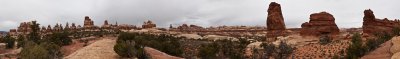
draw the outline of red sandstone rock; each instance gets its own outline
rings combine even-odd
[[[308,22],[303,23],[301,26],[302,28],[300,34],[303,36],[318,36],[323,34],[327,34],[332,35],[339,34],[339,29],[335,23],[335,18],[330,14],[326,12],[321,12],[319,13],[315,13],[310,15],[310,21]]]
[[[94,24],[92,20],[87,16],[85,16],[84,25],[83,27],[86,28],[93,28],[94,26]]]
[[[270,4],[268,9],[267,24],[267,29],[268,31],[266,36],[269,38],[280,36],[286,35],[285,34],[285,29],[286,29],[285,27],[284,18],[283,18],[280,4],[276,3],[277,2],[273,2],[271,3]]]
[[[374,15],[372,10],[368,9],[369,10],[365,10],[364,13],[363,24],[362,29],[363,27],[363,33],[366,34],[372,35],[375,34],[382,34],[384,33],[389,34],[393,34],[391,33],[393,28],[398,27],[400,26],[400,23],[398,19],[392,20],[388,20],[387,18],[381,19],[376,19]]]

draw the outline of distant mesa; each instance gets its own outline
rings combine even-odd
[[[279,4],[275,2],[271,2],[268,9],[267,24],[267,31],[268,31],[266,36],[269,38],[277,37],[279,36],[283,36],[287,33],[285,31],[286,29],[283,16],[282,13],[280,4]]]
[[[301,26],[300,35],[305,36],[312,36],[329,35],[334,35],[339,34],[339,29],[335,23],[335,18],[330,14],[326,12],[322,12],[318,13],[315,13],[310,15],[310,21],[308,22],[303,23]]]

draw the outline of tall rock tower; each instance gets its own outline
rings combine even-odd
[[[272,38],[280,36],[284,36],[286,34],[285,29],[286,31],[284,20],[282,13],[280,4],[279,4],[275,2],[271,2],[268,9],[267,24],[267,38]]]

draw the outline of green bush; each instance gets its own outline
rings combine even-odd
[[[50,56],[51,55],[47,53],[49,53],[45,48],[30,41],[29,40],[26,44],[31,46],[28,46],[24,47],[20,53],[20,55],[19,53],[21,59],[51,59]]]
[[[331,38],[327,35],[322,35],[322,37],[321,35],[319,39],[320,43],[320,44],[324,45],[330,43],[331,42]]]
[[[143,50],[143,47],[150,47],[166,53],[170,55],[177,56],[181,56],[183,52],[183,51],[179,42],[180,39],[184,39],[182,38],[178,38],[171,35],[167,35],[163,34],[157,35],[141,33],[129,33],[121,32],[118,37],[117,42],[117,46],[116,44],[114,48],[118,48],[113,51],[120,52],[116,50],[120,50],[124,51],[124,49],[128,49],[131,50],[130,48],[124,47],[123,43],[124,44],[126,44],[127,41],[133,41],[135,42],[134,45],[130,44],[127,45],[131,45],[135,47],[134,50],[135,48],[138,52],[142,52],[140,51]],[[146,58],[144,57],[144,54],[138,54],[140,55],[136,57],[142,58]],[[123,56],[128,52],[122,52],[120,53],[122,57]],[[122,54],[121,53],[124,53],[124,54]]]
[[[124,41],[126,42],[121,42],[117,43],[114,47],[114,51],[119,55],[123,57],[133,58],[138,56],[142,56],[141,52],[142,53],[143,53],[143,49],[139,47],[140,48],[135,47],[135,42],[133,41]]]
[[[199,50],[199,54],[198,54],[201,59],[209,59],[216,58],[216,55],[219,51],[218,44],[214,43],[210,44],[205,44],[201,45],[201,48]]]
[[[63,55],[61,51],[60,52],[61,47],[55,44],[47,42],[42,42],[42,44],[39,44],[39,45],[31,41],[27,41],[25,44],[30,46],[25,46],[19,54],[21,59],[62,59]]]
[[[18,49],[19,48],[24,46],[26,40],[22,35],[18,35],[17,41],[18,43],[17,44]]]
[[[358,58],[364,55],[366,51],[366,48],[361,44],[363,44],[362,41],[361,34],[357,33],[354,33],[352,37],[351,43],[347,49],[347,54],[346,55],[348,56],[345,56],[349,59]]]
[[[199,51],[197,55],[202,58],[205,59],[221,58],[234,59],[244,59],[245,57],[244,55],[245,51],[244,53],[246,46],[250,43],[244,39],[239,39],[239,41],[232,41],[228,39],[222,39],[224,40],[219,40],[211,42],[212,43],[203,44],[199,49]]]
[[[263,43],[259,46],[262,46],[264,50],[265,54],[264,54],[266,59],[270,59],[273,55],[273,54],[276,50],[276,48],[274,44],[270,43]]]
[[[14,47],[15,45],[15,41],[16,39],[8,35],[5,37],[4,36],[4,40],[6,44],[6,48],[9,49]]]
[[[50,34],[48,39],[46,39],[50,41],[48,42],[52,42],[60,46],[63,46],[68,45],[72,43],[72,39],[70,38],[68,33],[66,32],[55,32],[52,34]]]

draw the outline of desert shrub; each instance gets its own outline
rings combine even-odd
[[[320,43],[320,44],[324,45],[330,43],[331,42],[331,38],[327,35],[322,35],[322,37],[321,35],[319,39]]]
[[[179,38],[169,35],[162,34],[158,35],[149,34],[139,33],[127,33],[124,32],[120,33],[116,43],[120,45],[115,45],[114,49],[115,48],[119,48],[113,51],[119,50],[130,49],[126,47],[125,46],[124,48],[125,44],[130,46],[130,45],[134,46],[136,51],[138,52],[142,52],[140,51],[143,50],[143,47],[150,47],[166,53],[175,56],[181,56],[183,52],[181,51],[183,51],[180,45],[179,40],[184,38]],[[133,41],[134,43],[134,45],[130,44],[126,44],[127,41]],[[139,58],[144,55],[139,54]],[[127,53],[125,52],[120,52],[125,54]],[[122,53],[121,56],[124,56]],[[145,58],[144,56],[143,58]]]
[[[276,48],[274,44],[270,43],[263,43],[259,46],[262,46],[264,50],[265,54],[264,55],[266,59],[270,59],[273,55],[273,54],[276,50],[275,51]]]
[[[205,44],[201,45],[201,48],[199,50],[199,54],[198,54],[200,58],[205,59],[209,59],[216,58],[216,55],[218,52],[219,51],[218,44],[214,43],[212,44]]]
[[[393,34],[396,36],[400,35],[400,28],[398,27],[396,27],[392,29]]]
[[[135,42],[131,40],[129,41],[121,42],[117,43],[114,47],[114,51],[119,55],[123,57],[133,58],[135,57],[144,55],[145,54],[141,54],[144,52],[142,48],[140,47],[135,46]]]
[[[20,55],[19,53],[21,59],[62,59],[63,55],[61,51],[60,52],[61,47],[55,44],[47,42],[42,42],[41,44],[37,44],[31,41],[27,41],[25,44],[30,46],[24,46],[24,47],[20,53]]]
[[[61,47],[50,39],[42,39],[38,32],[39,32],[39,24],[36,23],[36,21],[32,21],[32,25],[31,26],[32,30],[33,31],[28,34],[26,41],[25,40],[24,38],[20,38],[18,39],[25,43],[21,45],[23,46],[23,47],[20,53],[19,52],[20,59],[61,59],[62,57],[62,53],[60,51]],[[46,38],[46,37],[47,36],[43,37]]]
[[[8,35],[4,37],[4,40],[6,44],[6,48],[9,49],[14,47],[15,45],[15,40],[17,40],[9,35]]]
[[[276,52],[277,56],[274,58],[283,59],[287,59],[287,56],[288,58],[293,51],[295,49],[289,45],[285,42],[281,41],[277,49],[278,49]]]
[[[61,46],[58,45],[50,42],[46,42],[39,45],[43,47],[48,51],[48,53],[52,59],[61,59],[63,56],[62,52],[59,50],[61,50]]]
[[[24,46],[26,40],[22,35],[18,35],[17,41],[18,43],[17,44],[18,49],[19,48]]]
[[[21,51],[19,54],[20,55],[20,59],[51,59],[49,55],[47,50],[43,47],[39,45],[38,45],[31,41],[27,41],[26,44],[27,45],[31,45],[29,46],[25,46]]]
[[[48,42],[52,42],[60,46],[68,45],[72,43],[72,39],[70,38],[68,33],[66,32],[55,32],[52,34],[50,34],[48,39],[46,39],[50,41]]]
[[[360,34],[358,33],[354,33],[352,37],[351,43],[347,49],[347,54],[346,55],[348,56],[345,56],[349,59],[358,58],[365,54],[365,49],[362,45],[362,39]]]
[[[40,43],[41,37],[39,34],[39,29],[40,31],[39,25],[41,25],[35,22],[37,21],[33,21],[31,22],[32,24],[31,23],[30,27],[32,30],[33,31],[28,34],[28,38],[26,38],[30,41],[32,41],[36,43]]]
[[[250,43],[244,39],[239,39],[239,41],[232,41],[228,39],[224,39],[222,40],[218,40],[207,44],[203,44],[199,49],[200,50],[197,55],[201,57],[201,58],[205,58],[205,59],[209,58],[213,59],[214,58],[219,58],[221,57],[231,59],[242,59],[246,58],[244,57],[244,53],[246,46]]]

